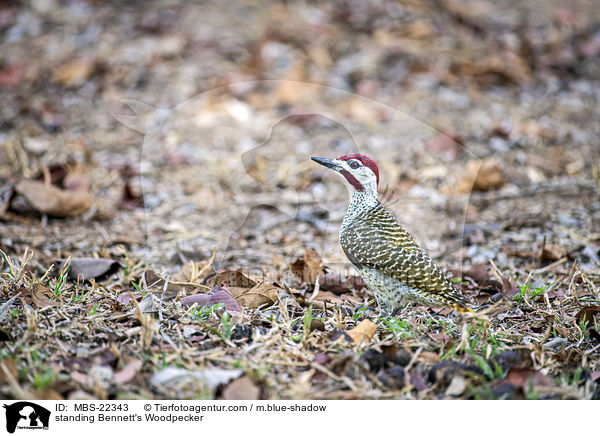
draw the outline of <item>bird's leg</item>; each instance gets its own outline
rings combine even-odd
[[[391,316],[396,317],[401,313],[403,306],[398,306],[394,308],[391,314]]]
[[[394,312],[393,308],[389,306],[385,305],[379,305],[379,312],[378,317],[381,318],[387,319],[393,316]]]

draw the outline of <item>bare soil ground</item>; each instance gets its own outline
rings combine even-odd
[[[279,3],[214,1],[200,5],[173,1],[74,1],[0,2],[0,398],[17,398],[434,399],[600,399],[600,105],[600,11],[593,1],[381,1],[287,2]],[[337,241],[337,231],[347,204],[346,190],[336,178],[310,161],[310,156],[334,157],[352,152],[368,153],[380,166],[382,201],[475,304],[476,316],[409,305],[397,319],[378,319],[375,300],[350,267]]]

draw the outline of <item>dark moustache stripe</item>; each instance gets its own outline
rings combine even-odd
[[[346,170],[341,170],[340,172],[346,179],[356,190],[360,192],[364,191],[364,188],[362,184],[350,173]]]

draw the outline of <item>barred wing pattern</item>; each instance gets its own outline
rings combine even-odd
[[[394,279],[411,289],[410,293],[413,300],[428,303],[436,303],[449,306],[461,312],[470,311],[467,300],[460,294],[427,254],[423,252],[411,235],[402,228],[395,219],[379,202],[375,207],[362,211],[356,215],[340,229],[340,242],[347,257],[360,271],[366,269],[376,270],[383,274],[382,281],[387,277]]]

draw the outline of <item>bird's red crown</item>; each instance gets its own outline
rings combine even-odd
[[[338,160],[344,160],[346,161],[354,159],[359,160],[365,166],[371,169],[376,176],[377,184],[379,184],[379,172],[378,168],[376,164],[372,159],[367,156],[363,154],[351,154],[349,155],[345,155],[338,158]]]

